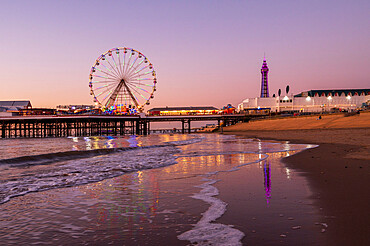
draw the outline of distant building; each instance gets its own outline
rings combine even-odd
[[[237,106],[239,111],[251,112],[255,113],[259,110],[268,110],[272,112],[312,112],[335,111],[349,111],[357,109],[370,104],[370,89],[345,89],[343,90],[313,90],[302,92],[296,95],[285,96],[281,97],[263,98],[250,98],[246,99],[240,104]]]
[[[8,116],[19,115],[20,110],[29,109],[33,108],[32,107],[31,102],[28,100],[22,100],[20,101],[0,101],[0,116]]]
[[[13,108],[24,109],[28,108],[32,108],[31,102],[28,100],[23,100],[21,101],[0,101],[0,107]]]
[[[153,115],[162,116],[166,115],[169,116],[174,115],[172,116],[181,115],[204,115],[217,114],[220,110],[212,106],[207,106],[205,107],[171,107],[153,108],[149,110],[148,111],[148,115]]]
[[[267,114],[273,112],[312,112],[335,111],[340,111],[345,110],[349,111],[366,106],[370,104],[370,89],[341,89],[319,90],[313,90],[302,92],[296,95],[293,94],[275,97],[269,97],[268,80],[268,69],[266,59],[264,59],[261,71],[262,78],[261,79],[261,92],[260,97],[252,98],[248,98],[238,105],[238,112],[245,112],[251,114]]]

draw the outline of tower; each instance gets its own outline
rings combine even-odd
[[[268,80],[268,73],[269,69],[267,65],[266,59],[264,58],[261,70],[262,77],[261,84],[261,93],[260,97],[262,98],[266,98],[269,97]]]

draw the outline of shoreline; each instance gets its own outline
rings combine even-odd
[[[326,245],[370,245],[370,227],[368,223],[370,219],[368,208],[370,190],[369,185],[370,171],[370,131],[369,122],[360,122],[359,127],[340,125],[334,127],[310,129],[297,129],[297,119],[284,120],[285,126],[278,130],[273,130],[271,124],[265,121],[238,124],[230,127],[225,127],[223,134],[230,134],[250,138],[257,138],[263,140],[289,141],[291,143],[317,144],[318,147],[304,150],[281,160],[288,167],[297,171],[306,178],[313,192],[312,197],[314,206],[318,206],[321,222],[329,225],[323,233]],[[370,115],[366,113],[366,118]]]

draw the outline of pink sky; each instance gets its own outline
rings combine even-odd
[[[217,1],[207,0],[167,1],[12,1],[3,0],[0,4],[0,49],[2,56],[0,60],[0,100],[30,99],[34,107],[54,107],[61,104],[93,104],[93,98],[89,95],[88,77],[91,66],[100,54],[114,47],[131,47],[144,53],[152,62],[157,73],[158,89],[148,109],[157,106],[212,106],[221,107],[229,103],[235,106],[245,98],[258,96],[260,92],[261,68],[264,52],[270,69],[269,76],[270,95],[289,84],[293,93],[315,89],[370,88],[370,18],[370,1],[360,0],[264,1],[241,0]]]

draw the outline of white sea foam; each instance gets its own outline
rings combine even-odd
[[[207,211],[203,215],[200,221],[195,225],[193,229],[189,230],[178,236],[179,240],[187,240],[198,245],[241,245],[240,240],[244,237],[244,233],[236,229],[231,227],[233,226],[216,223],[210,223],[221,217],[225,213],[227,204],[219,199],[214,197],[219,194],[218,189],[211,185],[218,181],[211,179],[205,179],[206,182],[199,186],[197,186],[203,189],[197,194],[194,194],[192,197],[196,199],[203,200],[211,205]]]
[[[194,228],[179,235],[178,234],[178,239],[183,240],[187,240],[198,245],[222,245],[233,246],[242,245],[241,240],[245,235],[244,233],[236,229],[231,225],[226,225],[218,223],[212,223],[226,212],[227,203],[215,197],[220,193],[217,188],[212,185],[218,181],[218,180],[208,178],[202,179],[207,182],[195,187],[203,188],[199,193],[192,195],[191,198],[202,200],[211,205],[210,206],[207,211],[202,214],[202,217],[194,227]],[[268,158],[268,154],[259,154],[262,156],[257,160],[235,166],[229,169],[225,170],[210,172],[203,175],[207,177],[213,176],[221,172],[230,172],[235,171],[244,166],[262,161]],[[230,152],[226,154],[240,154],[249,153],[251,152]],[[203,156],[201,155],[193,155],[196,156]]]

